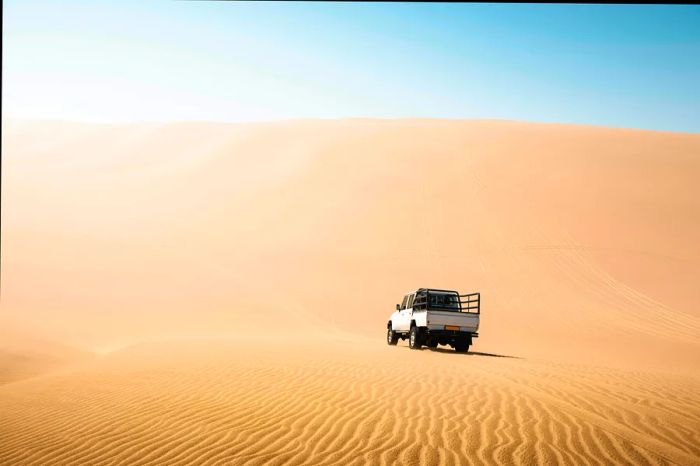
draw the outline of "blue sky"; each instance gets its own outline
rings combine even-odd
[[[95,121],[163,121],[180,120],[241,121],[302,118],[381,117],[490,118],[563,122],[681,131],[700,132],[700,6],[414,4],[185,2],[169,1],[14,1],[5,1],[4,23],[3,112],[7,116]]]

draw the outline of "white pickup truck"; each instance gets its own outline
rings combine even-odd
[[[480,310],[480,293],[473,293],[461,295],[456,291],[425,288],[420,288],[405,295],[402,304],[397,304],[396,309],[387,324],[387,344],[396,345],[399,339],[409,339],[409,347],[413,349],[419,349],[424,345],[434,349],[439,344],[452,346],[457,352],[467,352],[472,343],[472,339],[478,337]]]

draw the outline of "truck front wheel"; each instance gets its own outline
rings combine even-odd
[[[396,345],[398,341],[399,337],[399,335],[394,332],[391,325],[389,325],[387,331],[387,344],[390,345]]]
[[[414,326],[410,328],[409,339],[409,347],[412,349],[420,349],[422,345],[420,333],[418,327]]]

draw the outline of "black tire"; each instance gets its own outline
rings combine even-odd
[[[455,348],[455,351],[459,353],[464,353],[468,352],[470,345],[468,342],[458,342],[454,344]]]
[[[387,329],[387,344],[390,345],[397,345],[398,339],[399,339],[399,335],[395,332],[393,330],[391,326],[391,324],[390,323]]]
[[[436,348],[438,346],[438,342],[435,340],[428,340],[425,345],[432,349]]]
[[[421,337],[418,327],[414,326],[410,328],[409,339],[409,347],[412,349],[421,349],[422,344]]]

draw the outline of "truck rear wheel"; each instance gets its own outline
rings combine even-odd
[[[409,347],[412,349],[420,349],[422,345],[420,333],[418,327],[414,326],[410,328],[409,339]]]
[[[454,346],[455,346],[455,351],[460,353],[464,353],[468,352],[470,345],[468,342],[456,342]]]
[[[394,332],[390,323],[387,330],[387,344],[390,345],[396,345],[398,341],[399,337],[399,335]]]

